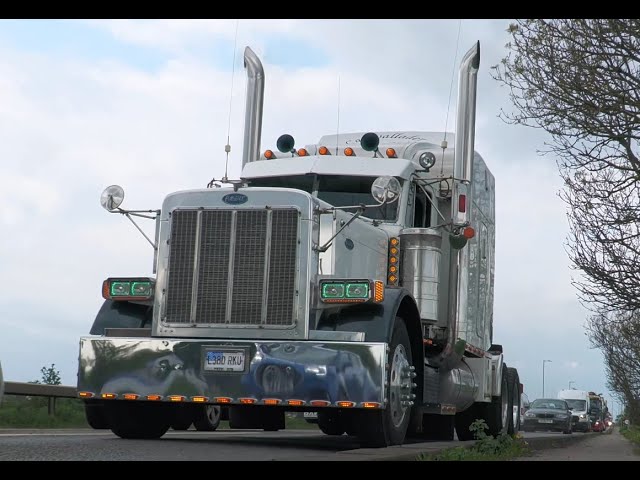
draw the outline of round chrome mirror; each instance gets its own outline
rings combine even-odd
[[[371,189],[371,193],[374,199],[380,204],[393,203],[399,199],[401,188],[400,182],[395,177],[389,176],[383,176],[377,178],[373,183]]]
[[[124,191],[122,187],[118,185],[111,185],[105,189],[102,193],[100,201],[101,205],[108,211],[113,211],[117,209],[122,203],[124,199]]]

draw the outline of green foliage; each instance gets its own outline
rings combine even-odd
[[[488,426],[483,419],[478,419],[473,422],[469,428],[474,435],[475,443],[468,447],[456,447],[444,450],[434,454],[418,456],[417,460],[426,461],[465,461],[488,460],[505,460],[526,455],[530,453],[523,439],[504,434],[494,437],[487,434]]]
[[[640,445],[640,428],[635,426],[625,426],[623,423],[620,428],[620,431],[623,436],[637,445]]]
[[[84,406],[81,401],[77,399],[59,398],[55,400],[55,415],[49,415],[49,399],[44,397],[31,397],[6,395],[0,410],[0,428],[59,428],[88,427],[84,412]]]
[[[41,367],[41,380],[36,380],[30,383],[42,384],[51,385],[61,385],[61,379],[59,371],[55,368],[55,364],[51,364],[51,367]]]

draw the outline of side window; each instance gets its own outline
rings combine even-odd
[[[422,188],[415,186],[415,194],[414,217],[413,226],[417,228],[424,228],[430,226],[431,208],[431,204]]]

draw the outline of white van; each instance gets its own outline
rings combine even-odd
[[[565,400],[572,411],[573,431],[592,432],[592,427],[590,417],[589,418],[590,402],[589,395],[587,391],[572,389],[568,389],[559,391],[557,398]]]

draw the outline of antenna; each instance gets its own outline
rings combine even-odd
[[[336,151],[335,155],[338,155],[339,145],[339,133],[340,111],[340,76],[338,76],[338,91],[337,112],[337,120],[336,141]]]
[[[226,157],[225,166],[225,173],[222,182],[226,183],[228,180],[228,168],[229,154],[231,150],[230,141],[230,127],[231,123],[232,103],[233,88],[235,69],[235,62],[237,46],[237,41],[239,22],[239,18],[236,22],[235,36],[233,52],[231,83],[230,94],[229,109],[228,126],[227,143],[225,146]]]
[[[458,52],[459,43],[461,28],[461,18],[459,21],[457,37],[456,46],[453,64],[452,71],[449,94],[448,101],[446,118],[445,122],[444,137],[441,143],[441,147],[443,151],[442,159],[441,163],[441,175],[443,174],[444,160],[444,154],[448,144],[447,143],[446,136],[447,138],[448,121],[450,109],[450,105],[453,85]]]

